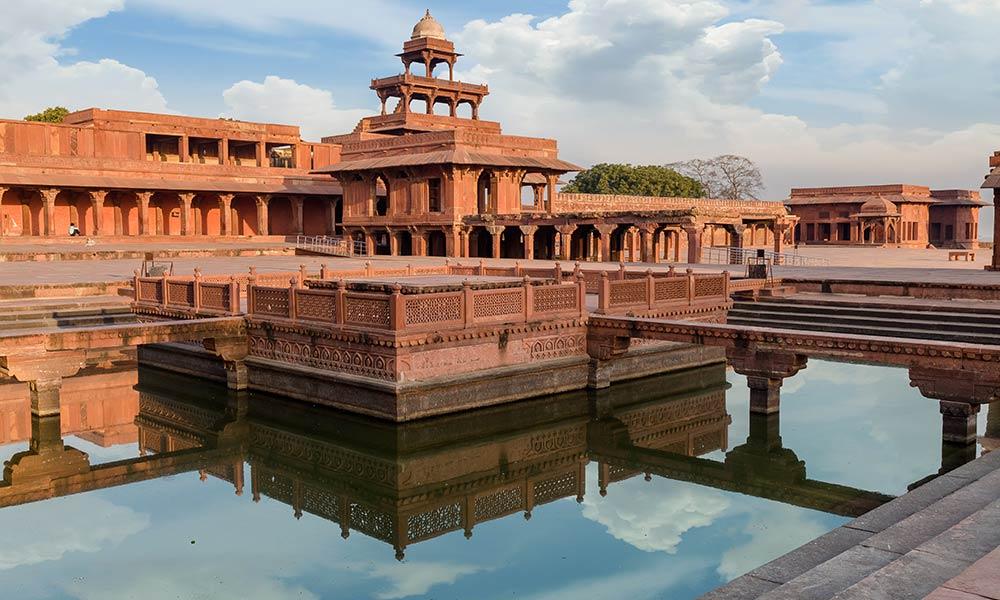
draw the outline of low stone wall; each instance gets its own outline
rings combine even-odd
[[[1000,301],[1000,285],[966,284],[905,281],[907,282],[828,279],[806,279],[790,278],[785,276],[783,282],[794,287],[797,291],[804,292],[864,295],[869,296],[902,296],[926,299],[968,299]]]

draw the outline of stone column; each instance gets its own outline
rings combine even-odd
[[[229,140],[224,138],[218,141],[218,145],[219,165],[229,165],[229,159],[228,144]]]
[[[537,230],[537,225],[523,225],[518,227],[521,231],[523,236],[524,251],[523,254],[525,260],[533,260],[534,256],[534,236]]]
[[[55,200],[60,190],[55,188],[46,188],[38,190],[42,196],[43,206],[43,234],[46,236],[52,236],[57,235],[55,231]]]
[[[609,262],[612,261],[611,252],[611,235],[616,227],[614,224],[599,224],[594,227],[599,232],[600,238],[600,254],[598,258],[599,261]]]
[[[782,379],[757,376],[747,376],[747,380],[750,391],[750,412],[758,414],[770,414],[778,412],[780,408],[780,388],[782,384]]]
[[[329,198],[328,201],[326,213],[328,220],[325,230],[328,235],[334,235],[337,233],[336,206],[337,200],[334,198]]]
[[[366,255],[371,256],[375,254],[375,239],[373,233],[367,229],[362,229],[365,241],[365,247]]]
[[[60,393],[62,378],[53,378],[45,380],[34,380],[29,382],[30,405],[32,414],[39,416],[45,416],[58,415],[60,412]]]
[[[470,233],[467,229],[463,228],[459,230],[458,236],[459,234],[460,249],[459,256],[467,258],[470,256]]]
[[[149,212],[149,205],[154,192],[136,192],[136,196],[138,201],[139,223],[139,231],[140,235],[150,235],[154,233],[150,231]]]
[[[268,203],[270,196],[265,194],[255,195],[257,211],[258,235],[268,235]]]
[[[785,222],[781,221],[776,221],[773,226],[773,231],[774,241],[773,249],[776,254],[782,253],[783,249],[784,237],[789,225]],[[839,231],[838,227],[833,230]]]
[[[702,254],[702,240],[703,226],[699,224],[685,224],[682,227],[687,236],[688,247],[687,262],[691,264],[697,264],[701,262]]]
[[[504,228],[501,226],[489,226],[485,229],[491,234],[492,250],[492,258],[497,259],[501,257],[501,238]]]
[[[232,202],[234,195],[227,193],[219,194],[220,214],[220,233],[225,236],[233,235],[231,202]]]
[[[264,142],[258,142],[255,147],[255,156],[258,167],[265,167],[269,166],[269,162],[266,153],[266,147]]]
[[[641,262],[657,262],[657,258],[654,249],[654,238],[656,230],[656,224],[644,223],[639,225],[640,243],[641,248],[640,253]]]
[[[181,236],[190,236],[194,234],[193,228],[192,211],[192,205],[195,194],[193,193],[180,193],[179,198],[181,202]]]
[[[294,233],[302,235],[304,231],[304,198],[301,196],[292,196],[290,199],[293,215],[293,225]]]
[[[986,267],[987,270],[1000,270],[1000,243],[996,243],[1000,240],[1000,205],[1000,188],[995,188],[993,192],[994,202],[994,231],[993,238],[994,242],[992,254],[992,264]]]
[[[981,405],[941,400],[940,405],[940,411],[942,415],[942,441],[964,444],[973,444],[976,439],[977,416]]]
[[[555,227],[560,237],[560,247],[559,260],[570,260],[571,256],[572,233],[576,230],[576,225],[560,225]]]
[[[411,235],[413,246],[413,256],[427,256],[428,252],[427,247],[427,232],[413,229],[411,229]]]
[[[547,179],[546,202],[546,213],[554,213],[554,207],[556,191],[556,186],[559,178],[555,175],[549,175],[545,178]]]
[[[94,236],[103,234],[103,209],[105,200],[108,192],[104,190],[90,190],[89,194],[94,213],[93,220]]]

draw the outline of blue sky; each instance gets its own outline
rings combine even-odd
[[[311,0],[4,0],[0,16],[0,117],[18,118],[53,103],[79,108],[92,105],[299,124],[308,140],[346,131],[377,106],[368,80],[401,70],[395,54],[425,8],[430,8],[465,55],[458,67],[460,77],[492,86],[481,115],[502,122],[506,132],[556,138],[565,158],[584,164],[605,161],[660,163],[731,152],[750,156],[762,166],[769,199],[782,199],[793,186],[910,182],[938,188],[978,188],[986,171],[986,157],[1000,146],[1000,53],[995,51],[994,26],[1000,19],[1000,0],[539,0],[442,2]]]

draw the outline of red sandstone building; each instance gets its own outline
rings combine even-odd
[[[74,222],[87,237],[348,235],[364,243],[369,254],[650,261],[699,261],[703,245],[771,246],[778,252],[790,240],[792,219],[780,203],[683,198],[657,198],[562,194],[555,189],[561,176],[580,168],[560,158],[555,140],[503,135],[500,124],[480,119],[480,106],[489,92],[487,86],[454,81],[454,67],[460,55],[429,13],[419,21],[400,55],[403,73],[370,82],[382,105],[381,114],[363,119],[352,133],[324,138],[321,143],[303,141],[295,126],[94,109],[73,113],[61,125],[0,120],[0,237],[65,236]]]
[[[800,219],[794,234],[796,243],[869,245],[923,248],[929,246],[977,249],[979,209],[988,203],[981,201],[979,191],[959,190],[931,190],[927,187],[910,185],[880,185],[824,188],[795,188],[786,204],[791,212]]]

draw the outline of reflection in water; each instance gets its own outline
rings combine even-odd
[[[8,460],[0,490],[0,508],[122,486],[119,493],[87,502],[108,502],[103,512],[131,524],[130,534],[97,536],[102,542],[71,549],[103,556],[138,529],[154,527],[179,509],[204,525],[190,530],[192,538],[217,531],[207,542],[241,535],[217,527],[269,531],[272,539],[296,539],[259,552],[240,568],[271,573],[292,587],[259,582],[274,597],[333,586],[303,565],[344,570],[336,578],[337,589],[354,589],[353,597],[422,595],[435,585],[461,586],[467,580],[525,593],[567,585],[594,576],[610,577],[609,564],[628,565],[649,590],[671,590],[671,597],[692,597],[889,499],[884,490],[867,490],[808,477],[806,461],[783,443],[779,414],[749,414],[746,437],[731,449],[725,366],[716,364],[682,373],[621,384],[598,392],[572,394],[399,425],[257,395],[238,394],[153,371],[141,371],[137,387],[104,384],[102,394],[63,395],[61,416],[37,418],[8,409],[7,443],[30,437],[29,448]],[[188,491],[178,507],[165,507],[149,487],[125,485],[158,479],[159,493],[170,497],[184,480],[163,478],[188,472],[205,482],[224,482],[230,493]],[[138,442],[137,456],[98,464],[76,446]],[[942,472],[975,457],[975,446],[942,449]],[[74,560],[92,570],[102,561],[54,551],[22,565]],[[678,554],[680,570],[674,579],[654,559],[656,551]],[[990,409],[984,441],[1000,438],[1000,410]],[[158,537],[167,572],[178,549],[167,544],[169,527]],[[327,548],[331,531],[350,539],[347,554]],[[317,518],[328,525],[305,533],[291,519]],[[485,536],[475,556],[454,541]],[[380,562],[387,545],[404,564],[393,566]],[[61,503],[33,505],[58,512],[78,501],[63,497]],[[499,575],[512,567],[529,574],[514,582]],[[806,539],[789,538],[782,526],[794,526]],[[248,513],[234,494],[258,502]],[[20,569],[4,567],[0,556],[0,576],[13,577]],[[731,390],[736,396],[746,411],[746,388]],[[574,556],[573,565],[561,565],[553,556]],[[20,597],[54,595],[35,588]],[[134,371],[104,375],[135,380]],[[128,507],[112,504],[106,498],[129,499]],[[382,545],[382,552],[370,547],[366,538]],[[816,519],[811,510],[836,516]],[[11,510],[0,511],[0,527]],[[285,517],[272,509],[287,505]],[[532,519],[545,506],[546,515]]]

